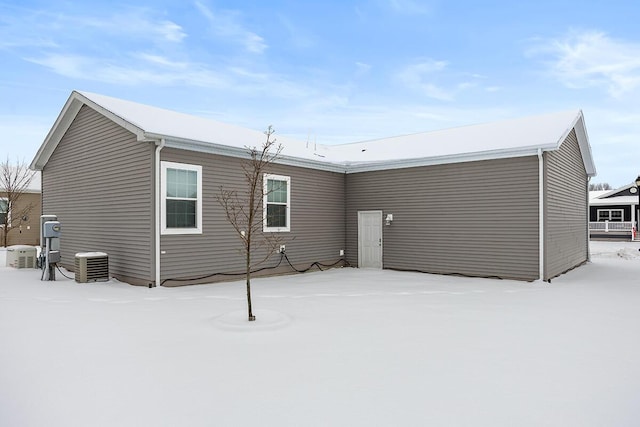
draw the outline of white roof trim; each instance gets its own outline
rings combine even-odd
[[[475,161],[499,159],[532,156],[536,156],[539,148],[528,148],[509,150],[498,150],[447,156],[430,157],[411,159],[404,159],[395,161],[377,162],[346,163],[347,173],[353,173],[414,167],[467,162]]]
[[[565,140],[572,128],[575,129],[576,134],[586,172],[588,177],[594,177],[597,173],[589,141],[582,111],[581,109],[578,116],[558,145],[559,149],[561,142]]]
[[[597,197],[599,199],[603,199],[608,197],[614,194],[631,188],[632,187],[636,187],[635,183],[632,183],[625,186],[617,188],[613,190],[609,190],[608,192],[602,194]],[[620,196],[618,197],[622,197],[624,196]]]
[[[233,147],[226,145],[171,137],[149,133],[145,133],[146,140],[154,140],[165,139],[165,147],[219,155],[247,159],[251,158],[246,148]],[[280,155],[276,163],[288,165],[342,173],[346,172],[345,166],[320,160],[316,161],[294,157]]]

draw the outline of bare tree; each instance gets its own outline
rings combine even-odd
[[[271,125],[265,130],[266,139],[260,148],[254,147],[247,147],[250,158],[242,163],[244,179],[244,189],[240,191],[221,188],[216,198],[225,211],[227,219],[242,243],[241,253],[245,256],[245,267],[248,320],[255,321],[252,309],[251,292],[251,274],[256,267],[264,263],[273,255],[278,252],[283,239],[279,235],[272,233],[263,233],[263,202],[267,194],[263,180],[270,166],[278,157],[283,149],[281,145],[275,145],[276,141],[272,136],[275,132]]]
[[[606,183],[593,183],[589,184],[589,191],[594,191],[611,190],[613,189],[610,184]]]
[[[27,164],[23,161],[17,161],[15,165],[11,165],[8,158],[0,164],[0,226],[3,230],[2,237],[3,246],[7,246],[9,232],[14,228],[19,227],[22,223],[24,219],[35,206],[31,203],[27,204],[18,210],[18,202],[22,197],[28,188],[34,176],[35,172],[29,170]]]

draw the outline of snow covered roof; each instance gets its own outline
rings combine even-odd
[[[39,193],[41,190],[41,175],[40,171],[35,171],[35,172],[26,190],[26,192]]]
[[[590,176],[595,175],[595,167],[592,160],[582,114],[578,109],[563,112],[441,130],[387,138],[348,144],[339,147],[343,157],[352,167],[374,163],[381,164],[412,160],[431,160],[438,163],[522,156],[536,154],[538,149],[545,151],[557,150],[571,130],[575,128],[587,172]]]
[[[618,193],[625,192],[625,190],[635,189],[637,187],[636,186],[635,182],[623,186],[612,190],[607,190],[603,192],[604,193],[598,197],[603,198],[610,198],[614,195]],[[630,190],[634,192],[637,190]]]
[[[28,174],[34,174],[24,191],[26,193],[41,193],[41,173],[38,171],[33,171],[26,168],[22,168],[23,173],[19,176],[28,177]],[[11,167],[13,176],[15,176],[17,168],[15,167]],[[0,193],[2,193],[2,189],[0,187]]]
[[[616,205],[625,205],[629,206],[638,204],[638,198],[637,194],[632,194],[620,195],[615,196],[615,194],[637,187],[634,182],[625,186],[613,190],[593,191],[589,191],[589,204],[593,206]]]
[[[592,158],[582,112],[578,110],[504,121],[339,145],[310,144],[306,142],[278,135],[277,140],[283,147],[280,163],[346,172],[355,172],[457,162],[536,155],[538,150],[549,151],[557,150],[571,130],[575,129],[581,149],[586,171],[589,176],[595,175],[595,167]],[[35,169],[42,169],[82,105],[87,105],[134,133],[140,141],[165,140],[165,146],[239,157],[246,157],[246,146],[260,146],[266,138],[262,132],[199,117],[92,93],[73,91],[30,166]]]
[[[591,190],[593,191],[589,191],[589,200],[593,200],[597,199],[603,195],[610,192],[610,190]]]

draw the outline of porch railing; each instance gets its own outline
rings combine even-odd
[[[589,231],[602,231],[606,233],[611,232],[625,232],[632,233],[634,223],[632,222],[601,221],[599,222],[589,222]]]

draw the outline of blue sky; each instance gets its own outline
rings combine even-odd
[[[278,133],[325,143],[348,142],[579,108],[583,110],[598,173],[593,182],[607,182],[617,187],[631,182],[640,172],[640,5],[631,1],[539,1],[533,2],[416,0],[324,1],[165,1],[0,1],[0,156],[31,160],[72,90],[90,91],[229,122],[260,130],[272,124]]]

